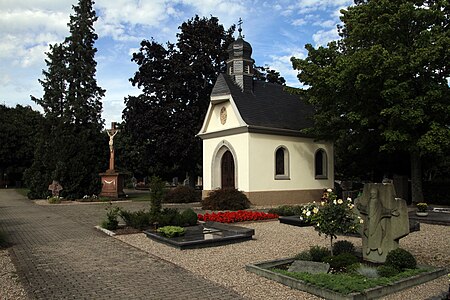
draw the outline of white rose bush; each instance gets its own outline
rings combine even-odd
[[[313,203],[307,206],[305,206],[300,217],[301,220],[311,222],[320,235],[324,234],[326,238],[330,238],[331,251],[333,247],[333,239],[337,239],[337,234],[346,234],[357,233],[359,227],[363,220],[354,212],[354,205],[351,198],[347,198],[346,201],[337,198],[337,196],[332,189],[327,189],[323,194],[320,204]]]

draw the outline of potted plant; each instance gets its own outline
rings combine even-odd
[[[428,210],[428,206],[427,203],[421,202],[422,203],[417,203],[416,207],[417,207],[416,215],[419,216],[426,216],[428,215],[427,208]]]

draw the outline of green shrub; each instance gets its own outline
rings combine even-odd
[[[385,265],[394,267],[400,271],[402,271],[406,269],[415,269],[417,265],[416,259],[414,257],[410,252],[406,250],[401,248],[396,249],[389,252],[388,253],[386,257]]]
[[[125,210],[120,210],[119,214],[120,216],[124,221],[126,225],[140,230],[144,229],[150,225],[149,213],[144,210],[141,210],[133,212]]]
[[[295,211],[294,206],[288,205],[282,205],[277,207],[269,209],[268,213],[276,214],[280,216],[290,216],[295,215]]]
[[[338,255],[344,253],[348,253],[353,254],[355,251],[355,247],[353,243],[349,241],[343,240],[342,241],[338,241],[333,244],[333,255]]]
[[[164,196],[164,189],[165,185],[163,181],[158,177],[156,176],[152,176],[150,180],[150,198],[151,202],[150,213],[153,216],[157,216],[160,212],[162,207],[161,203]]]
[[[196,190],[191,187],[187,186],[177,186],[176,188],[170,189],[164,197],[163,202],[170,203],[185,203],[200,202],[201,200],[201,196]]]
[[[340,273],[347,272],[353,270],[354,270],[354,265],[358,263],[358,259],[356,256],[349,253],[344,253],[334,256],[329,256],[324,258],[323,261],[330,264],[330,269],[332,273]],[[351,267],[352,265],[352,268],[348,268]]]
[[[312,258],[309,250],[306,250],[301,252],[296,255],[295,255],[294,259],[299,260],[308,261],[312,261]]]
[[[165,226],[174,225],[178,226],[181,225],[181,216],[178,210],[173,208],[165,208],[161,210],[161,211],[158,215],[154,216],[151,217],[151,223],[156,222],[158,222],[159,226]]]
[[[48,203],[53,204],[57,204],[61,203],[62,199],[62,197],[58,196],[51,196],[53,197],[48,197],[47,199]]]
[[[181,224],[179,225],[186,226],[193,226],[197,224],[198,218],[197,213],[195,213],[193,209],[189,208],[188,208],[181,213]]]
[[[207,210],[243,210],[249,208],[251,204],[246,195],[240,191],[236,189],[218,189],[211,192],[202,202],[202,209]]]
[[[120,209],[119,207],[115,207],[111,204],[105,209],[107,210],[106,219],[102,221],[101,226],[102,227],[109,230],[116,230],[118,227],[118,221],[117,219],[119,215]]]
[[[311,256],[311,260],[317,262],[323,262],[323,259],[326,257],[331,255],[331,252],[326,247],[316,246],[312,246],[309,251]]]
[[[158,229],[157,232],[166,237],[170,238],[178,236],[181,236],[185,234],[185,229],[181,227],[177,226],[165,226]]]
[[[392,266],[388,265],[382,265],[377,268],[377,272],[380,277],[391,277],[396,275],[399,274],[399,270],[396,268]]]

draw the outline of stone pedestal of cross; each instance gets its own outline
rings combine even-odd
[[[116,127],[115,122],[111,122],[111,129],[107,129],[106,131],[109,137],[109,147],[110,153],[109,166],[108,170],[104,173],[100,173],[102,185],[102,190],[100,194],[101,197],[105,197],[117,199],[125,196],[125,193],[123,191],[124,184],[123,175],[115,171],[114,158],[114,146],[113,141],[114,137],[119,131]]]

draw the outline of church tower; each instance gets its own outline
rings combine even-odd
[[[243,20],[239,19],[238,25],[239,25],[238,31],[239,33],[237,40],[230,44],[227,50],[229,57],[226,62],[227,66],[227,74],[230,75],[240,88],[245,92],[252,92],[253,88],[253,69],[254,61],[251,57],[252,51],[252,47],[248,42],[244,41],[241,33],[242,31],[241,25]]]

